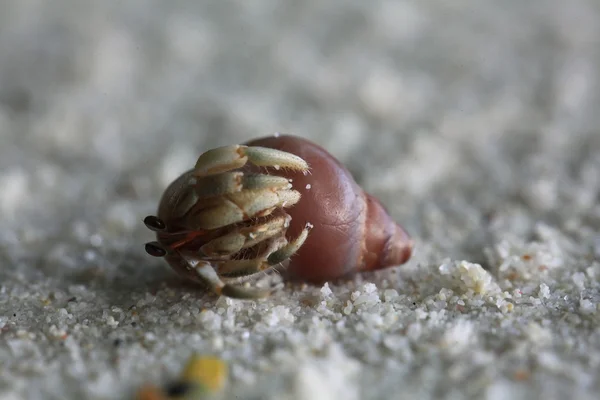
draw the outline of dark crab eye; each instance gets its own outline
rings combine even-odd
[[[165,229],[166,227],[165,223],[159,218],[155,216],[148,216],[144,219],[144,223],[147,227],[149,229],[153,231],[161,231]]]
[[[161,247],[157,242],[148,242],[150,243],[146,243],[145,248],[146,252],[150,255],[156,257],[163,257],[167,254],[166,250]]]

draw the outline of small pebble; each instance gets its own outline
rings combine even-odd
[[[226,363],[220,359],[215,357],[202,357],[194,354],[189,360],[182,372],[181,379],[188,382],[202,385],[212,391],[216,391],[220,389],[224,386],[228,376],[228,368]]]

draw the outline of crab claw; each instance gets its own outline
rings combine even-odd
[[[309,166],[302,158],[290,153],[265,147],[238,145],[234,145],[216,148],[207,151],[200,156],[197,161],[194,170],[194,174],[199,177],[222,173],[243,167],[248,162],[258,167],[288,168],[294,170],[305,171],[309,171]]]

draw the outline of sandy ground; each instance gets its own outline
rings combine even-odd
[[[143,383],[169,380],[193,352],[217,355],[229,363],[230,378],[221,396],[230,399],[528,399],[593,398],[600,389],[600,112],[600,7],[595,0],[501,1],[304,1],[175,1],[3,0],[0,24],[0,399],[127,399]],[[143,244],[153,237],[140,221],[155,210],[161,192],[172,179],[193,165],[199,153],[214,146],[237,143],[279,131],[307,137],[326,147],[349,167],[363,186],[379,197],[416,239],[415,257],[405,266],[323,287],[287,288],[268,300],[255,303],[217,299],[178,278],[162,261],[145,255]]]

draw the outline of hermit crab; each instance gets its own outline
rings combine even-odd
[[[184,276],[207,286],[216,294],[234,298],[251,299],[267,297],[273,289],[249,288],[233,282],[281,266],[282,272],[292,279],[318,283],[345,277],[357,272],[380,269],[402,264],[410,258],[413,244],[408,234],[394,222],[379,201],[362,190],[345,167],[323,148],[305,139],[292,136],[276,135],[255,140],[245,144],[215,148],[200,155],[194,168],[184,173],[167,188],[159,204],[157,215],[144,218],[145,225],[157,234],[157,240],[146,244],[146,251],[152,256],[165,258],[173,269]]]

